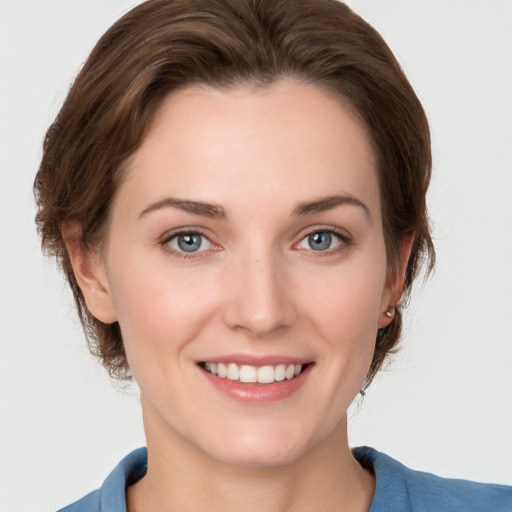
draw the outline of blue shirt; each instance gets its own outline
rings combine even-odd
[[[369,512],[512,512],[512,487],[502,485],[484,484],[461,480],[441,478],[431,474],[412,470],[388,456],[368,447],[362,447],[353,449],[353,454],[362,466],[375,472],[376,478],[376,488]],[[147,448],[139,448],[123,459],[107,478],[101,488],[58,512],[126,512],[125,490],[127,486],[137,481],[145,475],[147,467]]]

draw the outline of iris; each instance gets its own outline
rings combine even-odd
[[[328,232],[324,231],[322,232],[317,232],[313,233],[308,236],[308,243],[311,249],[321,251],[331,248],[332,239],[332,235]]]
[[[178,246],[182,251],[187,252],[194,252],[200,249],[202,244],[202,236],[198,234],[181,234],[177,236],[177,242]]]

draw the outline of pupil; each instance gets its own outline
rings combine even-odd
[[[186,252],[192,252],[196,251],[200,248],[201,244],[201,236],[196,234],[188,234],[184,235],[180,235],[178,238],[178,245],[180,249]]]
[[[331,244],[331,240],[332,238],[330,234],[326,232],[319,232],[313,234],[309,236],[309,243],[312,248],[316,250],[325,250],[329,248]]]

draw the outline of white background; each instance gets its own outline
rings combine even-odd
[[[350,5],[380,31],[399,59],[425,107],[431,123],[435,164],[429,203],[435,227],[438,262],[436,275],[416,293],[408,312],[402,352],[374,384],[363,404],[351,410],[350,433],[352,445],[368,444],[386,452],[410,466],[447,476],[502,483],[512,483],[512,205],[512,92],[512,0],[436,0],[413,2],[409,0],[353,0]],[[43,134],[57,112],[70,83],[98,37],[135,2],[127,0],[0,0],[0,400],[0,512],[50,511],[59,508],[97,487],[122,456],[144,443],[136,389],[116,392],[100,367],[88,355],[70,295],[53,262],[41,256],[33,222],[34,208],[31,187],[40,157]]]

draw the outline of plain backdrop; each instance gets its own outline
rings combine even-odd
[[[406,316],[403,350],[371,387],[365,400],[350,409],[351,445],[367,444],[388,453],[411,467],[449,476],[502,483],[512,483],[512,150],[512,29],[512,0],[428,0],[352,0],[351,6],[379,30],[396,54],[423,103],[431,123],[434,159],[434,177],[429,199],[438,255],[437,272],[424,287],[418,287]],[[0,344],[0,512],[52,511],[97,488],[121,457],[144,442],[136,388],[116,391],[98,364],[89,356],[70,295],[53,262],[41,255],[34,225],[33,179],[38,166],[44,132],[59,109],[70,83],[97,39],[122,14],[136,3],[130,0],[0,0]]]

